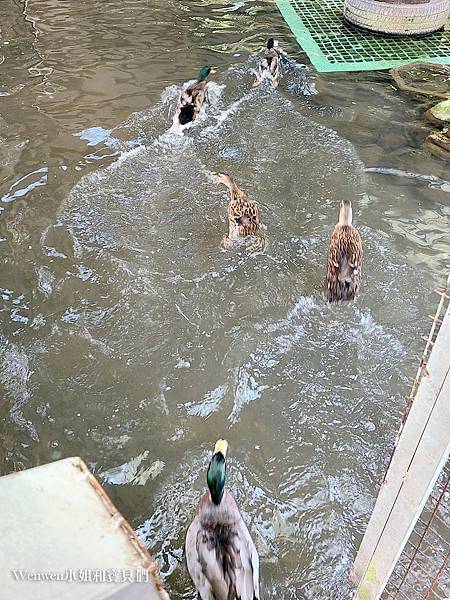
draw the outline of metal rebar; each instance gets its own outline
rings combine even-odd
[[[435,564],[442,560],[442,554],[433,555],[427,554],[421,549],[423,548],[418,548],[416,553],[422,555],[424,559]],[[419,567],[422,571],[432,579],[434,576],[423,568],[420,564],[417,559],[414,565]],[[399,560],[404,556],[409,560],[415,560],[411,557],[403,550],[402,554]],[[402,568],[407,568],[403,563],[399,563]]]
[[[446,557],[443,562],[441,566],[431,584],[427,590],[423,600],[426,600],[428,597],[431,592],[435,593],[433,589],[438,582],[449,560],[450,554],[450,550],[448,550]]]
[[[414,567],[417,568],[431,580],[433,580],[433,575],[426,569],[422,565],[419,561],[416,560],[414,563]]]
[[[394,596],[394,600],[396,600],[399,596],[400,594],[400,598],[405,598],[407,600],[411,600],[410,596],[407,595],[403,592],[399,590],[398,589],[396,596]]]
[[[443,321],[440,319],[436,319],[436,317],[432,315],[428,315],[428,318],[432,320],[436,320],[437,323],[442,324]]]
[[[434,345],[433,338],[440,319],[441,312],[444,305],[445,299],[450,299],[447,293],[450,287],[450,274],[449,274],[443,290],[442,292],[438,292],[441,297],[436,310],[428,337],[424,337],[426,344],[421,358],[419,362],[419,366],[404,410],[399,429],[396,436],[391,454],[388,462],[383,480],[382,485],[385,483],[387,474],[391,463],[407,418],[408,416],[424,371],[426,369],[427,357],[429,349]]]
[[[414,550],[413,556],[410,560],[409,564],[403,576],[397,589],[398,592],[404,583],[409,572],[413,564],[416,560],[416,557],[420,547],[430,527],[437,512],[437,510],[450,482],[450,476],[446,482],[445,486],[443,488],[439,497],[436,501],[435,505],[428,521],[422,533],[419,538],[417,545]]]
[[[413,586],[409,581],[403,580],[400,584],[400,586],[396,587],[396,590],[394,594],[394,600],[398,600],[396,599],[402,596],[408,600],[411,600],[411,596],[409,596],[403,591],[401,589],[402,586],[405,585],[407,586],[415,592],[417,592],[416,591]]]
[[[431,590],[431,594],[433,594],[433,598],[435,598],[437,600],[445,600],[447,599],[442,599],[444,598],[435,591],[436,590]]]
[[[434,528],[433,530],[433,536],[437,537],[444,547],[449,546],[449,541],[444,539]],[[441,519],[438,520],[442,521]]]

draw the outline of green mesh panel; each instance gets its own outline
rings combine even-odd
[[[387,69],[418,60],[443,64],[450,64],[450,31],[439,32],[420,37],[402,37],[386,36],[365,32],[344,22],[342,17],[343,7],[343,0],[274,0],[291,30],[315,67],[319,72],[358,71]]]

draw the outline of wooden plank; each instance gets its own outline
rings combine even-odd
[[[447,310],[427,364],[427,373],[422,379],[384,482],[380,491],[364,537],[355,562],[352,578],[358,585],[356,599],[361,600],[375,600],[379,598],[419,517],[438,476],[449,456],[450,450],[449,428],[450,420],[450,305]]]

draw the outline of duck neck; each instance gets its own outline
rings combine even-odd
[[[206,80],[208,76],[210,71],[209,70],[207,67],[203,67],[199,72],[198,81],[201,82]]]
[[[212,501],[215,505],[219,505],[223,498],[226,480],[226,466],[225,459],[222,453],[220,452],[214,454],[210,463],[207,474],[207,482]]]
[[[243,191],[239,188],[231,177],[227,174],[220,174],[220,181],[229,189],[230,197],[234,200],[239,200],[237,201],[243,200],[244,196]]]
[[[344,226],[348,226],[352,225],[352,209],[351,204],[344,203],[341,207],[340,209],[339,220],[339,225]]]

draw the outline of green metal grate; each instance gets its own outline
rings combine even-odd
[[[422,37],[400,37],[386,36],[364,32],[343,21],[343,0],[274,0],[291,30],[315,67],[319,72],[358,71],[387,69],[418,60],[443,64],[450,64],[450,31],[438,32]]]

